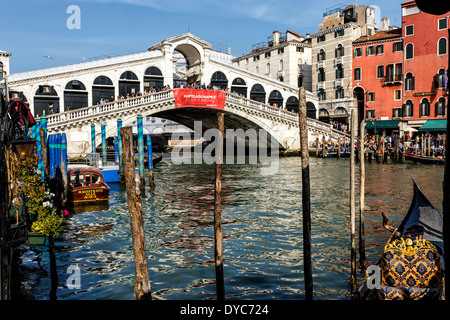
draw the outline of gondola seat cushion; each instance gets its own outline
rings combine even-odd
[[[385,246],[381,256],[380,266],[382,271],[382,290],[387,299],[417,299],[434,296],[439,293],[442,281],[441,258],[435,246],[428,241],[420,239],[413,240],[401,238],[390,242]]]

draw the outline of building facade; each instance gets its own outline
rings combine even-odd
[[[312,91],[311,66],[311,40],[308,35],[305,37],[289,30],[285,34],[278,31],[274,31],[267,41],[252,45],[252,51],[248,54],[237,57],[232,60],[233,64],[245,69],[289,84],[297,87],[304,86],[306,90]]]
[[[402,120],[403,92],[403,40],[401,28],[388,28],[388,30],[382,30],[375,33],[374,35],[361,37],[353,42],[353,88],[355,97],[358,99],[358,111],[365,117],[366,121],[395,120]]]
[[[8,74],[9,76],[9,59],[11,55],[11,53],[1,50],[0,51],[0,82],[5,76],[5,72],[7,76]]]
[[[319,100],[319,119],[323,121],[333,123],[338,126],[348,126],[349,122],[350,111],[353,106],[353,101],[351,93],[352,85],[352,44],[354,40],[366,35],[370,36],[375,33],[374,12],[374,8],[367,6],[350,5],[345,7],[338,6],[327,10],[323,15],[323,21],[319,26],[319,31],[311,35],[312,43],[312,63],[313,93],[316,94]]]
[[[446,119],[448,101],[447,88],[447,71],[449,62],[448,55],[448,34],[449,24],[448,13],[438,16],[421,12],[414,1],[402,2],[402,32],[404,40],[404,50],[403,115],[403,120],[411,127],[418,128],[428,120]]]

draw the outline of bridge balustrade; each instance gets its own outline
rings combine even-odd
[[[170,103],[174,103],[174,99],[173,90],[167,90],[154,93],[148,94],[91,106],[56,114],[48,115],[47,120],[48,128],[57,127],[66,123],[78,120],[81,121],[88,121],[101,115],[114,114],[120,115],[121,112],[134,110],[139,107],[166,100]],[[298,126],[298,114],[276,107],[231,93],[226,92],[226,102],[241,108],[247,108],[257,112],[276,117],[281,121],[288,121],[294,126]],[[316,120],[307,118],[307,123],[308,127],[329,135],[333,138],[342,137],[349,138],[348,134],[342,132],[332,128],[331,125]]]

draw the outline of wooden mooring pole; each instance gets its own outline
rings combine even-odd
[[[311,225],[310,202],[310,183],[309,158],[307,124],[306,97],[306,92],[304,87],[300,87],[299,92],[299,121],[300,141],[301,153],[302,175],[302,200],[303,222],[303,249],[305,292],[305,300],[312,300],[313,298],[312,260],[311,253]]]
[[[444,144],[445,152],[445,165],[444,170],[443,193],[443,236],[444,248],[446,248],[444,251],[444,265],[450,266],[450,251],[448,248],[450,248],[450,166],[449,159],[450,154],[447,144],[450,131],[449,119],[447,119],[446,138],[446,143]],[[449,300],[450,294],[449,295],[450,288],[450,277],[449,272],[445,272],[444,286],[445,290],[445,295]],[[448,80],[447,85],[447,94],[450,94],[450,83]],[[448,55],[448,67],[450,70],[450,55]],[[448,41],[448,50],[450,50],[450,41]],[[450,29],[448,29],[448,35],[450,40]]]
[[[217,147],[215,151],[216,152],[215,175],[214,220],[215,253],[216,288],[217,294],[217,300],[222,301],[225,299],[224,281],[223,272],[223,240],[221,216],[221,210],[222,200],[221,191],[223,154],[224,136],[224,113],[218,113],[217,118],[219,135],[218,136]]]
[[[360,263],[360,267],[363,268],[364,262],[366,258],[365,253],[365,235],[364,218],[365,210],[364,212],[365,202],[365,160],[364,156],[365,152],[364,147],[364,131],[365,123],[364,119],[360,122],[359,137],[359,147],[360,169],[360,217],[359,222],[360,220],[359,231],[359,245]]]
[[[350,153],[350,211],[351,233],[351,268],[350,287],[351,285],[352,296],[357,291],[356,282],[356,249],[355,226],[355,132],[357,127],[355,119],[355,108],[353,108],[351,112],[351,130]]]
[[[120,134],[122,141],[123,171],[127,196],[128,206],[131,219],[130,219],[132,238],[133,249],[135,264],[135,279],[134,292],[136,300],[147,300],[151,299],[151,289],[146,256],[144,235],[142,215],[142,209],[140,183],[140,176],[136,173],[135,166],[135,161],[133,149],[132,127],[124,127],[120,129]]]

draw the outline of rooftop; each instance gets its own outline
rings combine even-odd
[[[379,31],[374,34],[371,36],[363,36],[355,40],[353,43],[359,43],[375,41],[397,38],[403,37],[402,36],[402,30],[399,28],[392,28],[394,29],[383,31]]]

